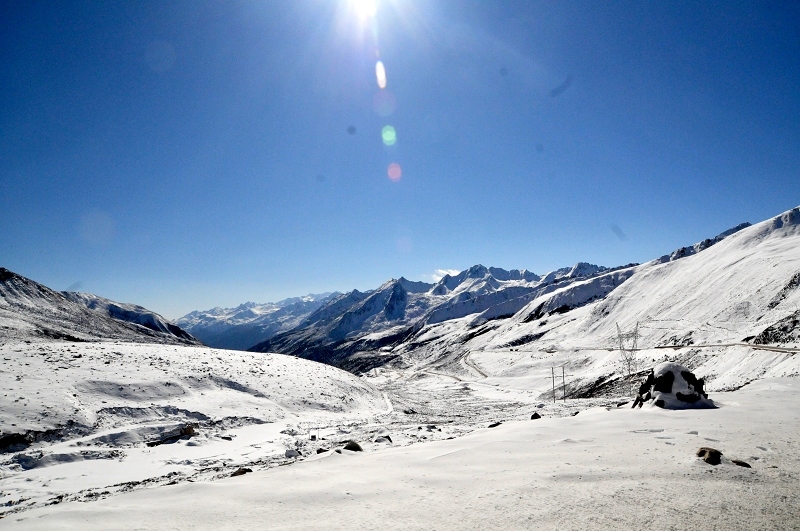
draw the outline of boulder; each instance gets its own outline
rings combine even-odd
[[[288,458],[295,458],[301,456],[300,452],[294,449],[287,449],[285,452],[285,457]]]
[[[744,467],[747,468],[753,468],[748,463],[741,460],[736,459],[732,459],[731,462],[738,466]]]
[[[534,420],[542,418],[540,414],[538,412],[534,412],[531,416],[531,420]]]
[[[197,434],[194,425],[190,424],[185,425],[165,432],[161,434],[161,438],[156,440],[145,443],[149,447],[154,447],[163,444],[173,443],[184,438],[189,438]]]
[[[354,441],[348,441],[346,445],[342,448],[350,451],[358,452],[363,451],[362,447],[356,442]]]
[[[385,442],[391,443],[393,442],[390,436],[389,435],[386,435],[378,437],[373,441],[376,443],[387,443]]]
[[[488,428],[493,428],[498,426],[502,424],[502,422],[495,422],[488,425]]]
[[[714,408],[716,407],[705,392],[703,379],[697,377],[685,367],[679,364],[671,362],[666,362],[657,366],[654,370],[654,382],[652,392],[653,405],[667,409]]]
[[[702,458],[704,462],[712,465],[716,465],[720,464],[721,460],[722,453],[718,450],[708,447],[700,447],[696,453],[697,457]]]
[[[252,472],[252,469],[248,468],[244,468],[242,467],[240,468],[239,468],[231,474],[231,477],[234,477],[244,475],[244,474]]]
[[[318,454],[324,453],[330,451],[326,448],[318,448],[316,451],[317,455]]]

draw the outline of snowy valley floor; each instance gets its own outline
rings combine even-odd
[[[187,528],[282,529],[646,529],[800,529],[800,378],[765,378],[732,392],[711,393],[719,409],[676,411],[618,408],[613,398],[542,402],[540,395],[550,384],[545,370],[528,372],[533,390],[514,374],[465,382],[462,376],[436,374],[436,369],[400,372],[385,371],[367,381],[328,367],[284,356],[153,345],[37,343],[2,346],[2,431],[13,423],[24,429],[43,430],[72,419],[86,431],[64,440],[40,441],[25,449],[0,455],[0,529],[183,529]],[[466,361],[492,373],[529,363],[515,354],[507,361],[482,355]],[[721,465],[708,465],[694,455],[701,446],[715,447],[724,454]],[[188,423],[195,425],[197,434],[148,447]],[[350,439],[360,442],[365,452],[333,451]],[[238,467],[251,467],[254,472],[230,478]],[[737,467],[730,459],[746,460],[753,468]],[[304,454],[298,459],[285,456],[293,448]],[[392,442],[373,442],[379,435],[389,435]],[[529,420],[535,410],[546,418]]]

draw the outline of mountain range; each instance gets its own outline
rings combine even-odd
[[[624,329],[638,328],[641,343],[653,347],[735,342],[790,344],[797,341],[800,295],[799,208],[754,225],[745,223],[691,246],[683,247],[643,264],[606,267],[583,262],[540,275],[524,269],[509,270],[478,265],[431,283],[392,278],[374,290],[315,294],[264,304],[248,302],[234,308],[191,312],[174,323],[140,306],[120,303],[85,293],[57,292],[5,269],[0,269],[0,329],[6,337],[34,337],[77,340],[100,338],[140,342],[180,343],[259,352],[279,352],[334,365],[359,373],[387,364],[409,365],[434,356],[458,356],[472,349],[532,349],[607,348],[617,341],[617,324]]]
[[[771,219],[754,227],[746,222],[695,244],[680,248],[644,264],[605,267],[582,262],[541,275],[525,270],[512,270],[476,265],[454,275],[445,275],[436,283],[416,282],[402,277],[388,281],[373,290],[310,296],[303,302],[255,305],[251,302],[234,309],[194,312],[176,321],[200,339],[213,330],[216,347],[249,349],[258,352],[279,352],[332,364],[358,372],[401,359],[419,358],[422,352],[467,348],[479,336],[509,348],[542,346],[558,336],[553,330],[575,320],[588,326],[587,318],[575,319],[577,309],[587,307],[607,309],[620,293],[619,288],[626,283],[657,294],[662,292],[660,276],[674,270],[672,290],[684,293],[683,285],[690,285],[694,291],[722,282],[721,290],[745,289],[746,298],[752,299],[750,289],[764,289],[764,281],[791,284],[793,261],[784,261],[786,267],[774,266],[768,275],[740,264],[727,275],[756,277],[743,284],[733,285],[733,278],[715,278],[716,263],[737,252],[709,251],[734,235],[739,242],[746,241],[756,254],[746,261],[750,264],[763,249],[745,235],[764,232],[764,226],[778,223]],[[703,328],[686,318],[670,324],[666,337],[652,337],[655,342],[688,344],[707,335]],[[655,318],[663,322],[666,309],[659,305],[657,318],[651,308],[641,319],[616,317],[627,326],[643,320],[642,333],[650,334]],[[723,306],[718,311],[735,314],[748,304],[739,301],[739,310],[727,308],[729,296],[701,306]],[[606,346],[613,338],[614,326],[590,341]],[[764,328],[749,330],[735,339],[759,340]],[[792,337],[791,320],[783,327],[774,322],[782,337]],[[684,274],[693,266],[712,274]],[[795,209],[781,215],[789,220],[785,225],[791,227]],[[501,325],[510,323],[522,331],[512,333]],[[791,255],[791,246],[780,251]],[[704,278],[703,286],[697,285],[697,278]],[[246,348],[248,341],[262,339]],[[770,318],[764,314],[757,321]]]
[[[234,308],[223,308],[217,307],[204,311],[194,311],[176,320],[177,324],[211,347],[245,350],[279,333],[295,328],[307,316],[319,308],[338,293],[323,293],[290,298],[274,303],[262,303],[246,302]]]

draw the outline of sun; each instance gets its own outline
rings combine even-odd
[[[351,6],[362,21],[375,16],[377,9],[377,0],[350,0]]]

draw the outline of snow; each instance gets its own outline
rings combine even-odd
[[[450,528],[465,529],[545,529],[792,528],[800,524],[800,493],[797,488],[800,463],[797,450],[800,415],[794,405],[800,397],[800,384],[797,379],[774,379],[757,382],[741,390],[718,395],[719,409],[672,411],[658,409],[592,408],[572,417],[508,422],[452,440],[365,452],[328,452],[291,466],[258,470],[240,477],[139,490],[89,503],[63,503],[11,515],[0,522],[0,528],[29,529],[205,528],[326,529],[367,528],[410,529]],[[702,462],[694,453],[705,445],[723,451],[722,463],[716,467]],[[753,468],[737,467],[730,459],[746,460]]]
[[[73,344],[44,342],[36,343],[9,343],[0,347],[4,364],[0,376],[0,435],[29,432],[40,435],[43,440],[0,457],[0,472],[4,484],[0,505],[23,497],[27,503],[40,504],[56,495],[73,496],[86,489],[159,478],[171,473],[206,476],[221,464],[281,459],[288,445],[297,449],[295,437],[280,435],[281,430],[299,431],[367,418],[386,411],[385,396],[364,380],[329,366],[277,354],[256,354],[191,347],[113,343]],[[188,425],[197,426],[197,436],[153,447],[144,443],[161,440]]]

